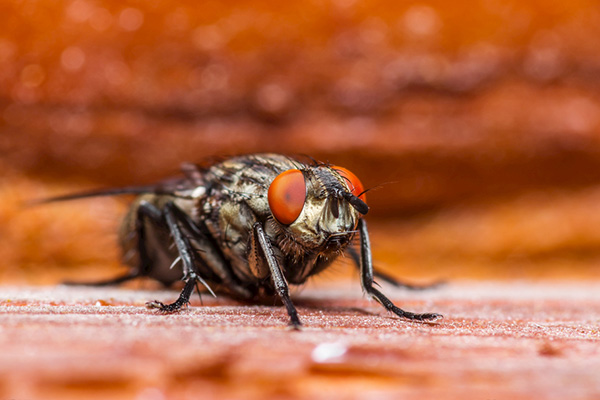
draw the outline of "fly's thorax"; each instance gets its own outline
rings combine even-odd
[[[244,239],[248,236],[252,229],[253,224],[257,221],[257,215],[255,211],[244,202],[234,201],[230,199],[226,199],[221,201],[218,211],[218,224],[221,231],[219,236],[226,241],[231,241],[236,242],[240,238]]]

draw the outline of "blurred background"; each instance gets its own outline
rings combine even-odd
[[[369,220],[376,263],[382,269],[418,282],[436,279],[598,279],[600,271],[600,4],[594,1],[518,0],[443,1],[335,0],[315,2],[248,1],[4,1],[0,3],[0,274],[1,282],[50,283],[68,279],[112,276],[121,268],[115,234],[128,199],[102,198],[23,209],[23,201],[94,188],[149,183],[177,173],[181,161],[200,161],[210,156],[266,151],[308,155],[346,167],[356,173],[367,187],[382,186],[369,194]]]

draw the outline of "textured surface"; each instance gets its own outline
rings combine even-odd
[[[379,306],[361,299],[357,281],[307,288],[296,299],[305,327],[299,333],[285,328],[287,318],[281,306],[243,306],[225,299],[204,298],[203,307],[196,298],[192,307],[176,315],[159,315],[142,307],[148,299],[172,300],[176,292],[54,287],[3,287],[0,293],[0,398],[113,398],[160,399],[176,397],[258,399],[269,397],[325,399],[362,398],[462,398],[564,399],[591,398],[600,395],[600,384],[597,378],[600,368],[600,293],[597,285],[576,284],[480,283],[457,284],[426,292],[412,293],[385,288],[400,305],[415,311],[437,311],[447,315],[440,323],[424,324],[404,321],[385,314]]]

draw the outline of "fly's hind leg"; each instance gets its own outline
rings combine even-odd
[[[202,283],[211,293],[214,297],[215,294],[201,276],[196,264],[198,260],[196,252],[189,239],[184,233],[185,228],[189,225],[186,215],[178,209],[176,205],[171,202],[167,202],[163,208],[162,213],[164,220],[174,240],[183,264],[183,278],[185,285],[177,300],[171,304],[167,304],[157,301],[148,302],[146,305],[150,308],[155,308],[168,313],[177,311],[189,304],[189,300],[194,288],[198,282]]]
[[[374,287],[373,272],[370,244],[366,223],[362,218],[359,222],[360,240],[361,247],[360,262],[361,283],[365,292],[380,303],[388,310],[399,316],[407,319],[420,321],[435,320],[442,318],[442,315],[435,313],[430,313],[418,314],[403,310],[398,307],[382,293]]]
[[[141,277],[148,275],[152,266],[146,247],[146,235],[144,223],[146,219],[159,226],[164,226],[160,210],[149,203],[142,201],[139,205],[136,211],[135,228],[135,232],[137,236],[137,249],[139,257],[139,265],[137,268],[117,277],[99,281],[91,282],[77,282],[67,281],[62,283],[66,285],[79,285],[101,287],[114,285],[122,283]]]
[[[89,282],[67,281],[62,282],[63,285],[72,286],[84,286],[99,287],[110,286],[120,284],[134,279],[140,276],[136,271],[132,271],[117,277],[104,280]]]
[[[413,284],[404,282],[398,280],[394,277],[377,269],[373,269],[373,276],[393,286],[410,290],[425,290],[437,288],[444,285],[446,283],[443,281],[435,281],[435,282],[422,285]],[[356,248],[349,246],[346,251],[352,259],[356,267],[360,270],[361,258],[359,253]]]

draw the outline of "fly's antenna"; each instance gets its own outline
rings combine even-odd
[[[378,190],[382,188],[386,185],[402,183],[398,180],[395,181],[390,181],[381,183],[374,186],[366,189],[361,193],[359,194],[361,195],[368,192],[369,191],[374,190]]]
[[[381,189],[384,185],[399,183],[401,181],[392,181],[388,182],[385,182],[372,187],[368,188],[364,190],[356,196],[358,197],[362,196],[362,195],[367,193],[367,192]],[[348,178],[343,177],[346,179]]]
[[[362,200],[357,196],[356,196],[349,192],[344,192],[343,197],[351,204],[354,209],[360,213],[360,214],[365,215],[368,213],[369,209],[368,205]],[[364,191],[361,195],[365,192],[367,191]]]

